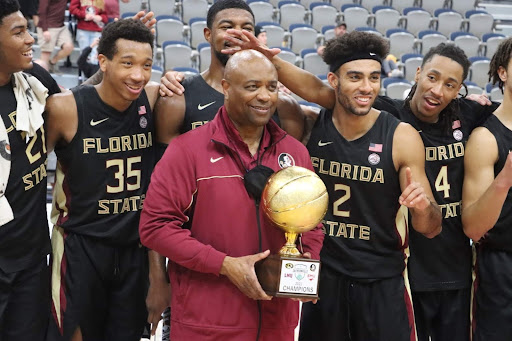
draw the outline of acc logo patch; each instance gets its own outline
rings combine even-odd
[[[461,130],[458,129],[453,131],[453,136],[457,141],[461,141],[463,137],[463,134]]]
[[[148,123],[146,117],[142,116],[141,116],[139,120],[140,127],[144,129],[146,128]]]
[[[281,168],[285,168],[293,166],[295,166],[295,162],[293,158],[290,154],[286,153],[281,153],[278,157],[278,163]]]
[[[6,160],[11,160],[11,151],[10,146],[7,142],[6,140],[1,140],[0,143],[0,156]]]
[[[380,161],[380,156],[378,154],[374,153],[373,153],[368,156],[368,162],[372,165],[377,165]]]

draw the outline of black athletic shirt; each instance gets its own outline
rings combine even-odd
[[[507,197],[504,203],[498,220],[492,229],[491,228],[478,243],[484,248],[503,251],[512,252],[512,190],[509,190]],[[504,166],[508,155],[512,149],[512,131],[504,125],[495,115],[491,115],[487,120],[484,125],[494,136],[496,140],[498,148],[498,160],[494,166],[494,171],[496,177]]]
[[[126,111],[120,112],[103,102],[93,86],[83,86],[72,89],[78,110],[78,122],[77,133],[69,144],[55,148],[58,159],[52,220],[66,231],[98,238],[115,245],[125,245],[138,240],[138,228],[139,218],[154,163],[155,153],[153,148],[154,128],[153,116],[145,91],[130,106]]]
[[[224,103],[224,95],[213,88],[207,83],[201,75],[195,75],[185,79],[182,84],[185,90],[184,94],[186,103],[186,109],[183,124],[180,130],[181,134],[196,128],[212,120],[215,116],[220,108]],[[281,125],[276,111],[272,118],[279,125]]]
[[[461,210],[462,190],[464,171],[463,157],[465,145],[471,131],[486,119],[496,106],[482,106],[473,101],[458,99],[462,119],[451,122],[449,131],[438,123],[425,123],[416,118],[409,108],[404,108],[404,101],[390,99],[386,97],[379,97],[374,107],[387,110],[390,106],[394,107],[393,113],[401,120],[410,124],[418,130],[425,146],[426,156],[425,170],[435,199],[441,208],[443,219],[443,231],[432,240],[410,228],[410,251],[411,255],[408,266],[410,283],[413,291],[449,290],[467,288],[471,286],[471,249],[469,240],[463,232],[460,214]]]
[[[332,111],[323,109],[316,122],[307,145],[315,171],[325,183],[329,196],[329,207],[323,222],[326,234],[321,254],[322,264],[346,276],[365,281],[392,277],[401,274],[405,267],[407,240],[407,229],[408,209],[399,205],[398,200],[401,193],[398,173],[395,168],[392,157],[393,138],[399,120],[383,110],[371,129],[363,136],[353,141],[347,141],[337,130],[332,121]]]
[[[44,141],[44,126],[38,130],[36,135],[27,141],[24,139],[25,134],[15,130],[17,104],[11,83],[0,87],[1,116],[8,133],[11,151],[11,169],[5,195],[13,209],[14,220],[0,227],[0,270],[9,273],[22,270],[39,263],[50,251],[50,246],[46,208],[46,201],[47,179],[46,175],[47,153]],[[35,63],[33,69],[26,71],[41,81],[44,86],[49,89],[49,95],[60,92],[60,89],[48,72]]]

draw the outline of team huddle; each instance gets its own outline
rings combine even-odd
[[[503,103],[492,103],[481,97],[465,99],[464,90],[470,64],[462,49],[443,43],[429,50],[415,76],[415,84],[404,101],[380,96],[382,62],[389,53],[388,42],[376,35],[354,31],[328,41],[322,55],[330,70],[326,82],[278,57],[276,49],[269,49],[254,37],[254,14],[243,0],[219,0],[210,7],[204,34],[211,47],[211,64],[204,73],[184,79],[180,73],[168,72],[159,84],[150,81],[154,35],[138,16],[105,25],[98,47],[99,81],[62,92],[49,73],[31,61],[33,40],[16,0],[3,0],[0,4],[0,96],[2,100],[0,136],[0,341],[23,340],[140,340],[147,322],[153,334],[165,308],[171,307],[170,340],[294,340],[294,331],[300,321],[299,340],[410,340],[510,340],[512,336],[512,270],[512,233],[506,229],[512,224],[512,155],[512,81],[507,80],[512,68],[512,38],[504,40],[493,56],[488,76],[504,91]],[[295,299],[272,297],[260,287],[254,264],[279,250],[285,242],[284,234],[269,222],[259,205],[261,192],[250,190],[249,178],[264,178],[290,165],[314,170],[326,185],[330,203],[322,223],[300,237],[299,247],[304,257],[321,260],[319,300],[311,299]],[[53,231],[49,240],[46,214],[47,154],[54,150],[58,158],[52,212]],[[279,82],[302,98],[323,107],[319,114],[305,113],[295,99],[279,90]]]

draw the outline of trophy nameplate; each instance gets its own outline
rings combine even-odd
[[[270,296],[281,297],[305,298],[318,299],[319,274],[320,268],[320,261],[299,257],[289,257],[278,255],[270,255],[267,258],[256,263],[256,271],[260,284],[265,292]]]

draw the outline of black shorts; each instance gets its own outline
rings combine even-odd
[[[140,341],[147,318],[147,312],[145,302],[148,284],[147,250],[138,243],[128,246],[113,246],[92,238],[71,233],[66,233],[60,228],[54,227],[52,237],[52,311],[52,316],[48,330],[48,341],[68,340],[79,327],[84,341]]]
[[[470,312],[471,288],[466,289],[420,292],[413,292],[412,296],[414,305],[414,309],[417,332],[419,341],[441,341],[445,340],[456,341],[468,341],[470,333]]]
[[[303,303],[299,339],[301,341],[331,341],[348,340],[357,341],[380,340],[407,341],[416,340],[414,321],[410,291],[403,276],[398,276],[367,283],[357,281],[334,272],[325,266],[321,269],[319,294],[320,298],[317,304]]]
[[[472,314],[473,341],[507,341],[512,340],[512,305],[509,303],[512,302],[512,253],[502,251],[488,250],[478,247],[476,251],[476,260],[474,286]]]
[[[28,269],[17,272],[7,274],[0,270],[0,341],[39,340],[45,340],[45,336],[48,323],[49,311],[49,298],[50,294],[49,285],[49,270],[46,257],[35,266]]]

